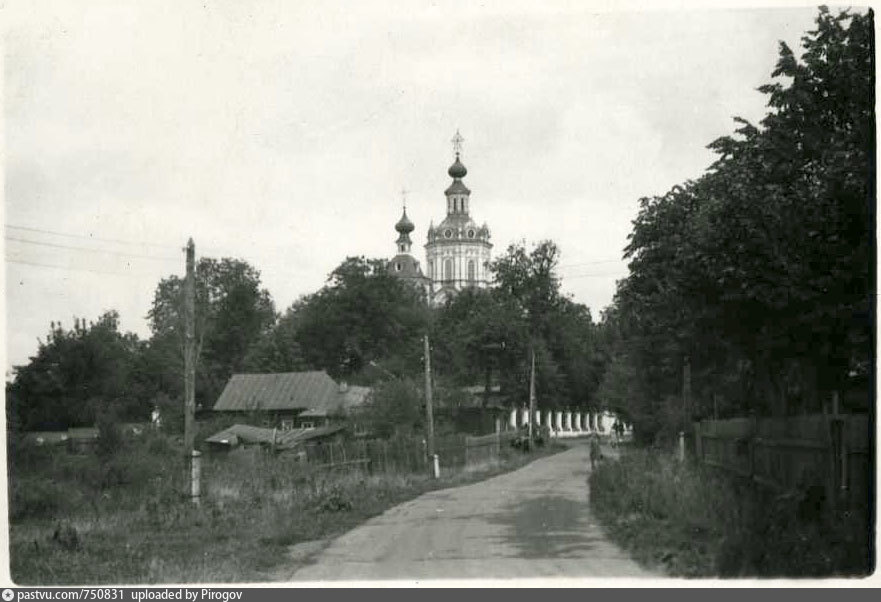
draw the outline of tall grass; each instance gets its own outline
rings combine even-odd
[[[183,495],[185,471],[182,451],[173,439],[150,432],[138,440],[124,442],[113,456],[70,455],[59,449],[10,448],[10,545],[12,578],[19,584],[176,583],[257,581],[274,578],[274,567],[288,563],[288,545],[329,538],[392,506],[428,490],[486,477],[487,473],[471,474],[449,471],[437,482],[421,472],[368,474],[358,470],[318,470],[287,455],[273,456],[254,449],[218,455],[204,454],[201,504],[195,506]],[[505,451],[502,465],[493,468],[497,473],[524,464],[530,457]]]
[[[592,507],[613,536],[644,563],[665,569],[670,575],[692,577],[817,577],[839,575],[859,576],[868,574],[874,569],[868,511],[833,514],[814,507],[810,495],[805,493],[775,494],[735,480],[710,468],[677,462],[671,455],[633,449],[617,461],[602,464],[590,477]]]

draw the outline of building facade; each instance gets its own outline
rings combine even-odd
[[[447,173],[454,180],[444,192],[446,200],[446,216],[436,227],[432,221],[428,229],[425,247],[426,259],[426,273],[422,272],[418,263],[412,255],[410,234],[414,229],[414,224],[407,218],[405,206],[403,215],[395,227],[399,234],[397,241],[397,255],[388,262],[388,269],[391,273],[414,283],[424,290],[429,302],[434,305],[440,305],[460,291],[468,287],[483,288],[490,286],[489,265],[492,247],[489,228],[486,223],[478,225],[470,215],[471,192],[462,181],[468,172],[461,160],[461,144],[463,140],[458,131],[453,139],[455,158]]]

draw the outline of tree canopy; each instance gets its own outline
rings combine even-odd
[[[696,403],[679,414],[688,418],[706,414],[721,398],[723,408],[735,413],[745,410],[773,413],[816,409],[832,391],[845,389],[855,376],[868,374],[872,360],[873,230],[875,143],[873,14],[820,9],[816,28],[801,39],[805,50],[800,59],[782,42],[773,82],[759,89],[768,96],[769,113],[757,126],[738,118],[736,133],[709,144],[719,157],[701,178],[676,186],[663,196],[643,198],[626,249],[631,274],[618,285],[614,316],[621,336],[614,358],[631,366],[617,366],[608,374],[605,392],[609,395],[630,374],[628,395],[634,414],[657,417],[666,397],[680,397],[684,362],[691,362]]]

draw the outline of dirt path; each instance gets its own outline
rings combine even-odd
[[[467,486],[431,492],[393,508],[334,540],[315,556],[315,563],[293,571],[289,577],[278,576],[289,581],[469,579],[568,577],[646,577],[656,576],[641,568],[624,552],[606,538],[589,509],[587,476],[589,470],[586,445],[577,444],[567,451],[538,460],[518,470]]]

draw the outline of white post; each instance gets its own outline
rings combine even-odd
[[[576,412],[573,416],[573,430],[581,432],[581,414],[580,412]]]
[[[201,453],[197,450],[192,450],[191,455],[191,502],[199,506],[200,500],[200,486],[201,464]]]
[[[528,424],[529,420],[529,412],[528,408],[522,408],[521,411],[521,426],[525,426]]]
[[[566,411],[564,415],[564,429],[568,431],[572,431],[572,415],[570,411]]]
[[[552,432],[553,434],[554,429],[552,417],[552,412],[548,410],[545,414],[545,419],[544,423]]]
[[[541,426],[541,412],[537,410],[534,413],[534,426],[538,427]]]
[[[555,423],[555,427],[557,431],[561,431],[563,430],[562,419],[562,412],[558,411],[557,410],[554,414]]]
[[[510,413],[509,420],[509,425],[512,429],[516,429],[517,427],[517,411],[516,409],[512,409]]]
[[[438,454],[434,454],[433,457],[433,470],[434,478],[437,479],[439,478],[440,474],[439,462],[439,458]]]
[[[683,463],[685,459],[685,441],[684,432],[679,431],[678,450],[678,460]]]

